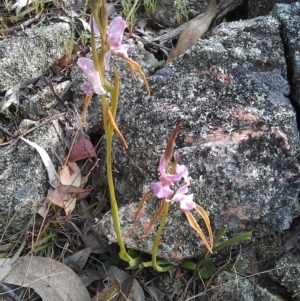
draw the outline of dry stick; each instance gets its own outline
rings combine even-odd
[[[23,301],[11,290],[12,289],[8,287],[4,284],[0,282],[0,289],[4,292],[11,298],[15,301]]]
[[[0,125],[0,130],[9,136],[12,137],[13,135],[3,127]]]
[[[26,21],[20,25],[15,26],[7,29],[0,30],[0,34],[8,34],[18,30],[22,30],[25,27],[30,25],[34,22],[38,20],[41,16],[44,10],[45,9],[42,9],[39,14],[38,14],[33,18],[30,19]]]
[[[139,1],[140,0],[135,0],[135,1],[128,15],[127,16],[125,21],[127,22],[130,16],[133,12],[136,6]]]
[[[11,146],[15,144],[21,137],[23,137],[32,132],[38,128],[44,125],[49,122],[51,122],[51,119],[47,118],[43,121],[38,125],[30,129],[24,133],[19,136],[15,139],[5,143],[0,144],[0,147],[9,145]],[[52,116],[55,117],[63,116],[66,113],[59,113],[59,114]]]
[[[204,14],[204,12],[196,17],[174,29],[173,29],[166,33],[157,37],[155,37],[150,41],[156,42],[160,42],[168,40],[175,38],[181,34],[190,24],[196,20],[203,18]],[[236,7],[242,4],[242,0],[227,0],[227,1],[220,3],[219,6],[218,18],[222,17],[223,16],[234,9]]]
[[[168,40],[175,38],[180,35],[191,22],[195,22],[194,21],[203,17],[204,13],[203,13],[187,22],[181,25],[165,34],[153,38],[152,41],[156,41],[158,42]]]

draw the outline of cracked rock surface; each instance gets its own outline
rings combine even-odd
[[[287,69],[282,41],[280,34],[281,25],[278,19],[269,16],[237,22],[224,23],[217,27],[209,38],[200,41],[173,63],[158,72],[148,80],[153,94],[148,98],[137,84],[128,84],[121,94],[120,111],[117,122],[129,145],[129,149],[125,151],[117,140],[115,141],[114,166],[115,183],[119,202],[123,207],[119,210],[125,242],[128,247],[150,253],[154,234],[143,240],[139,240],[138,236],[143,234],[143,223],[152,219],[159,205],[159,199],[150,199],[145,206],[143,221],[138,224],[136,235],[132,231],[132,220],[140,198],[149,189],[151,181],[158,181],[158,161],[165,148],[167,139],[178,122],[183,120],[183,125],[176,143],[176,154],[183,154],[181,163],[187,165],[192,179],[190,192],[194,193],[195,201],[208,211],[215,232],[226,224],[231,234],[251,230],[256,230],[263,234],[271,230],[283,230],[289,228],[291,221],[299,212],[299,204],[297,198],[299,191],[299,167],[297,156],[299,149],[299,136],[294,108],[287,97],[290,91],[287,79]],[[175,203],[171,208],[166,226],[162,236],[158,256],[173,262],[179,262],[184,258],[197,256],[204,251],[203,244],[190,227]],[[109,215],[98,225],[111,241],[116,241]]]

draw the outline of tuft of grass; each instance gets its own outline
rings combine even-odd
[[[64,42],[64,46],[66,53],[66,58],[69,59],[71,58],[74,50],[75,38],[75,24],[74,20],[72,20],[71,25],[71,34],[69,38]]]
[[[122,0],[123,13],[126,18],[127,25],[130,32],[131,33],[133,32],[137,21],[136,14],[139,7],[139,3],[137,6],[138,0],[135,0],[134,3],[130,0]]]
[[[156,10],[157,0],[144,0],[143,4],[146,12],[147,14],[151,13],[152,15]]]
[[[178,24],[180,24],[184,22],[184,21],[188,21],[188,0],[178,0],[174,3],[176,3],[176,17]]]

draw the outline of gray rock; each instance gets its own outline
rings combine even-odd
[[[300,281],[299,283],[300,275],[300,257],[289,252],[283,255],[278,261],[274,270],[270,274],[273,280],[279,283],[283,286],[290,292],[291,292],[294,299],[292,300],[300,300]]]
[[[180,1],[182,4],[182,12],[188,14],[185,16],[180,14],[176,4],[177,2],[172,1],[168,0],[157,1],[156,11],[154,13],[154,18],[160,23],[166,26],[170,27],[174,27],[178,26],[178,21],[181,21],[181,23],[185,23],[187,21],[186,18],[187,16],[191,19],[202,13],[204,13],[208,4],[208,0],[204,0],[196,1],[192,0]],[[183,4],[186,3],[186,5]],[[178,19],[177,17],[178,14]]]
[[[0,41],[0,92],[5,91],[20,81],[24,77],[28,77],[43,70],[64,54],[64,42],[71,34],[70,26],[66,23],[56,23],[46,26],[44,25],[22,31],[17,34]]]
[[[218,287],[213,290],[212,295],[219,300],[228,301],[276,301],[288,301],[275,293],[270,291],[266,288],[260,286],[251,281],[251,278],[243,277],[236,273],[223,271],[217,275],[217,279],[214,284]]]
[[[147,98],[140,85],[128,81],[122,90],[117,122],[129,145],[129,149],[125,151],[116,138],[114,148],[114,174],[118,202],[125,207],[120,209],[120,216],[125,242],[128,247],[150,253],[154,234],[150,234],[144,241],[137,238],[144,232],[140,224],[137,228],[137,233],[133,236],[132,225],[134,212],[141,197],[149,189],[151,181],[158,181],[158,161],[165,148],[168,137],[179,121],[183,121],[183,126],[177,140],[176,154],[183,153],[181,163],[188,166],[192,179],[190,192],[194,193],[195,199],[209,213],[214,231],[224,225],[228,226],[230,235],[247,230],[257,230],[260,234],[272,230],[281,230],[289,228],[291,221],[299,211],[299,204],[297,200],[299,189],[299,165],[296,157],[299,151],[299,134],[297,128],[295,112],[289,100],[286,96],[289,92],[286,75],[287,73],[283,47],[280,35],[280,22],[269,16],[239,22],[223,23],[214,30],[211,37],[205,40],[201,40],[172,64],[161,70],[149,79],[152,96]],[[171,207],[167,224],[162,236],[158,256],[173,262],[179,262],[184,258],[197,256],[205,250],[201,241],[189,226],[178,206],[174,203]],[[112,243],[115,238],[109,215],[98,225]],[[148,221],[152,219],[159,205],[159,200],[150,199],[145,206],[145,216]]]
[[[47,173],[39,154],[31,147],[21,140],[6,146],[0,146],[0,233],[6,236],[22,231],[41,203],[44,199],[50,186],[49,185]],[[35,74],[43,71],[48,65],[53,63],[56,59],[62,56],[64,52],[63,43],[70,35],[70,26],[66,23],[55,23],[48,26],[41,26],[28,29],[0,41],[0,91],[4,91],[10,87],[16,84],[23,78],[31,78]],[[30,134],[26,136],[26,138],[44,148],[50,156],[54,163],[58,164],[56,154],[61,153],[57,148],[61,134],[61,126],[54,116],[53,119],[44,124],[36,124],[37,128]],[[45,113],[45,109],[50,107],[54,101],[53,94],[43,91],[31,97],[30,96],[22,103],[21,110],[24,115],[34,119]]]
[[[249,18],[253,18],[255,17],[269,14],[273,8],[275,4],[279,3],[286,4],[296,3],[296,0],[250,0],[248,1],[247,2],[248,16]]]
[[[300,16],[299,18],[300,10],[300,2],[290,5],[276,4],[272,12],[274,16],[278,17],[282,24],[283,32],[283,36],[286,47],[287,55],[287,62],[291,69],[290,76],[292,81],[292,85],[291,98],[300,105],[300,47],[299,49],[300,39],[299,35],[300,27]]]
[[[28,222],[44,199],[50,186],[46,169],[39,155],[35,149],[28,145],[23,140],[19,140],[10,146],[1,147],[0,152],[0,233],[6,236],[16,234],[24,229]],[[49,120],[44,125],[38,126],[36,130],[26,136],[26,138],[42,147],[48,153],[54,164],[58,164],[55,154],[60,153],[56,147],[59,144],[60,138],[58,134],[62,135],[61,131],[61,127],[57,120]]]

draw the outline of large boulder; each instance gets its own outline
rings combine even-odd
[[[114,171],[115,183],[119,204],[124,205],[120,210],[120,216],[125,242],[128,247],[151,253],[154,232],[145,240],[137,239],[144,231],[139,225],[135,236],[131,233],[134,213],[143,194],[149,189],[151,181],[158,181],[158,161],[166,145],[167,138],[179,121],[183,121],[183,126],[177,140],[176,154],[183,153],[181,163],[188,166],[192,179],[190,192],[194,193],[195,201],[206,209],[210,216],[214,232],[226,224],[232,234],[248,230],[254,230],[261,234],[274,230],[283,230],[289,228],[291,222],[300,210],[297,198],[299,191],[299,167],[297,156],[299,149],[299,135],[297,127],[295,111],[288,97],[290,91],[287,79],[287,66],[285,61],[284,48],[280,34],[281,28],[280,21],[270,16],[237,22],[224,23],[217,27],[208,39],[200,41],[173,63],[158,72],[149,79],[152,94],[149,98],[138,84],[130,82],[122,90],[117,122],[129,145],[129,149],[125,150],[116,138],[114,148]],[[175,263],[187,257],[195,257],[204,251],[203,245],[189,226],[178,206],[174,204],[171,208],[159,250],[159,256]],[[109,214],[97,227],[107,235],[112,242],[116,240]],[[145,215],[149,222],[158,208],[159,200],[149,200],[145,206]]]
[[[32,91],[26,95],[26,99],[20,104],[19,99],[22,82],[19,86],[22,79],[31,87],[31,78],[36,79],[37,73],[41,74],[43,70],[64,54],[63,43],[69,36],[71,32],[70,27],[67,23],[54,23],[47,26],[40,26],[27,29],[0,41],[0,91],[5,91],[13,86],[17,86],[14,105],[17,109],[23,113],[23,117],[31,118],[34,120],[27,120],[30,124],[27,129],[17,130],[13,134],[15,139],[11,138],[10,143],[0,144],[0,233],[6,236],[14,235],[25,229],[26,226],[38,207],[43,201],[50,186],[46,169],[38,152],[17,137],[33,126],[30,133],[24,137],[44,148],[49,155],[54,164],[58,164],[57,155],[61,153],[61,148],[57,148],[61,143],[60,138],[62,137],[61,126],[56,117],[45,119],[39,123],[38,119],[46,115],[46,111],[56,102],[52,92],[43,90],[34,95]],[[10,115],[5,116],[7,110],[3,110],[1,117],[1,124],[7,124],[6,117],[10,117]],[[0,102],[0,109],[9,105],[6,98],[2,98]]]

